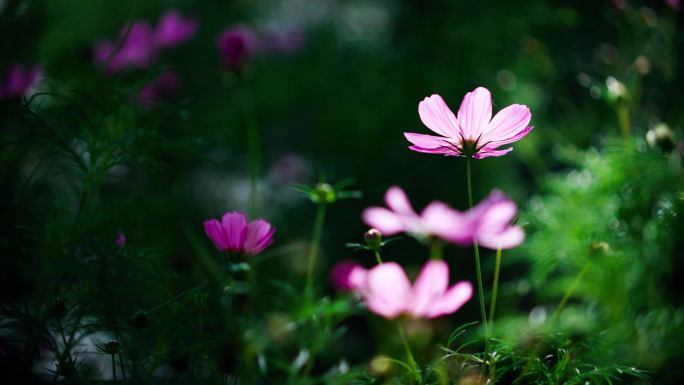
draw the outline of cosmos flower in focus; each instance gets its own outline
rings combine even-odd
[[[492,102],[491,93],[485,88],[479,87],[466,94],[460,106],[456,117],[440,95],[436,94],[426,98],[419,104],[419,113],[422,123],[439,136],[405,132],[405,137],[412,145],[410,149],[419,152],[452,156],[472,157],[476,160],[492,156],[503,156],[513,148],[497,149],[501,146],[515,142],[523,138],[533,129],[528,125],[531,119],[531,113],[527,106],[516,104],[506,107],[500,111],[492,118]]]
[[[273,237],[275,230],[270,223],[261,219],[254,220],[248,223],[246,215],[240,212],[226,212],[220,221],[216,219],[208,220],[204,222],[204,226],[205,232],[217,249],[225,253],[252,256],[261,252],[273,242]]]
[[[9,69],[6,74],[4,79],[0,79],[0,100],[7,99],[19,98],[23,96],[33,88],[38,82],[42,73],[41,67],[37,65],[29,68],[25,68],[17,64],[13,64]]]
[[[385,318],[394,318],[404,314],[414,318],[434,318],[454,313],[472,297],[473,289],[471,283],[464,281],[459,282],[449,288],[449,268],[445,261],[437,260],[430,260],[424,266],[413,285],[411,284],[402,267],[395,262],[388,262],[376,266],[367,272],[363,286],[358,289],[369,310]]]
[[[415,212],[405,192],[400,187],[394,186],[388,189],[385,195],[385,202],[388,208],[380,207],[372,207],[365,209],[362,216],[365,223],[369,226],[378,229],[384,236],[389,236],[404,232],[419,238],[434,236],[448,240],[452,239],[457,235],[461,238],[473,237],[463,225],[464,221],[464,215],[444,203],[436,201],[427,205],[420,215]]]

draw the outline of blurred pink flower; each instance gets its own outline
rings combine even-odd
[[[449,288],[449,268],[445,261],[438,260],[430,260],[424,266],[413,286],[411,284],[401,266],[393,262],[389,262],[378,265],[368,271],[363,286],[358,290],[370,311],[386,318],[394,318],[403,314],[416,318],[434,318],[450,314],[456,311],[471,298],[473,290],[472,285],[466,281],[459,282]]]
[[[189,40],[196,34],[199,23],[196,18],[185,18],[176,10],[169,10],[162,15],[157,25],[155,32],[155,41],[158,48],[170,48],[176,46]]]
[[[166,100],[170,100],[176,97],[181,87],[182,83],[181,77],[176,71],[168,70],[146,85],[138,92],[138,100],[141,105],[147,108],[153,108],[159,101]]]
[[[14,64],[10,68],[7,73],[4,81],[0,81],[0,99],[5,99],[18,98],[23,96],[35,86],[40,78],[42,71],[41,67],[36,65],[30,68],[24,68],[18,64]]]
[[[517,213],[517,207],[514,202],[499,190],[493,190],[489,196],[479,203],[472,209],[465,213],[467,226],[473,229],[477,241],[480,246],[492,249],[508,249],[513,248],[521,244],[525,240],[525,235],[521,227],[510,224]]]
[[[666,0],[666,3],[672,8],[676,10],[680,10],[680,0]]]
[[[220,55],[224,65],[231,71],[238,71],[246,64],[250,57],[254,55],[259,49],[259,41],[256,32],[250,27],[242,25],[238,25],[230,28],[225,31],[218,37],[217,46]]]
[[[492,119],[492,106],[491,93],[486,88],[478,87],[473,91],[466,94],[459,109],[457,118],[442,98],[436,94],[426,98],[419,104],[419,113],[422,123],[440,136],[404,132],[407,140],[413,144],[409,149],[420,152],[453,156],[470,156],[476,159],[480,159],[492,156],[503,156],[513,148],[498,150],[500,146],[520,140],[532,130],[532,126],[528,126],[532,114],[527,106],[516,104],[511,105],[501,110]]]
[[[436,236],[445,239],[450,240],[456,237],[468,239],[473,237],[472,233],[464,224],[464,215],[444,203],[435,201],[427,205],[420,215],[415,212],[405,192],[399,187],[395,186],[389,188],[385,194],[385,201],[388,208],[380,207],[372,207],[365,209],[362,215],[364,221],[368,226],[378,229],[383,235],[390,236],[401,232],[405,232],[418,237]]]
[[[343,291],[355,291],[360,289],[363,285],[366,278],[367,270],[357,263],[350,261],[342,261],[333,266],[330,277],[333,285],[336,289]]]
[[[208,220],[204,222],[205,233],[220,251],[232,254],[240,254],[251,256],[258,254],[272,243],[275,230],[267,221],[259,219],[248,222],[245,214],[238,212],[228,212],[223,215],[221,222],[215,219]]]
[[[126,243],[126,237],[124,233],[120,231],[118,231],[115,240],[115,244],[116,244],[118,248],[122,249],[125,247]]]
[[[146,22],[142,21],[134,22],[126,36],[127,27],[124,27],[119,34],[119,39],[126,38],[119,50],[115,52],[118,43],[110,41],[103,41],[97,44],[95,48],[94,57],[95,63],[106,66],[105,70],[111,74],[119,72],[125,69],[136,69],[147,68],[153,62],[157,55],[157,47],[155,41],[155,35],[151,26]]]

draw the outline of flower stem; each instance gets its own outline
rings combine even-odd
[[[578,274],[572,284],[568,289],[564,295],[555,312],[553,318],[555,321],[560,315],[567,302],[576,289],[586,273],[590,265],[590,262],[587,263]]]
[[[485,335],[485,353],[488,353],[489,349],[489,332],[486,313],[485,309],[483,285],[479,252],[479,248],[477,240],[473,241],[476,265],[476,269],[478,289],[478,293],[481,316]],[[467,161],[467,185],[469,206],[472,210],[473,205],[472,190],[471,172],[470,159],[468,156]]]
[[[496,258],[495,269],[493,285],[492,292],[492,297],[490,305],[489,316],[489,322],[490,327],[493,324],[496,306],[498,291],[498,287],[500,272],[501,260],[502,252],[501,248],[497,248]]]
[[[376,260],[379,266],[380,265],[383,263],[381,257],[380,253],[378,249],[374,249],[374,253]]]
[[[431,242],[430,251],[430,259],[435,260],[441,260],[443,257],[443,244],[440,240],[435,239]]]
[[[312,295],[313,283],[313,273],[318,255],[320,246],[320,241],[325,218],[326,204],[324,203],[319,203],[317,209],[313,232],[311,245],[308,258],[307,275],[306,287],[305,291],[308,295]]]
[[[115,360],[116,355],[115,354],[111,354],[112,364],[112,378],[113,382],[115,382],[117,381],[116,370],[116,358]]]
[[[400,338],[404,346],[406,355],[408,361],[408,365],[409,365],[413,372],[412,372],[418,384],[422,383],[419,367],[418,366],[411,351],[411,349],[402,326],[401,323],[397,323],[397,327]]]
[[[244,122],[247,135],[247,145],[250,175],[250,195],[248,207],[248,215],[253,218],[258,215],[258,206],[259,196],[258,185],[261,168],[262,155],[261,146],[261,133],[257,125],[254,110],[252,94],[251,95],[247,81],[244,77],[241,80],[242,85],[241,104]]]

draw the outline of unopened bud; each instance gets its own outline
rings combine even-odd
[[[368,247],[374,250],[380,249],[382,242],[382,233],[378,230],[374,228],[370,228],[367,232],[364,233],[364,239]]]
[[[604,255],[610,252],[611,249],[609,244],[605,242],[601,241],[602,242],[594,242],[590,247],[591,255],[593,256]]]
[[[331,185],[327,183],[318,183],[315,187],[315,192],[317,200],[318,198],[318,203],[332,203],[335,199],[335,191]]]
[[[104,344],[104,351],[108,354],[113,355],[119,353],[120,349],[120,345],[118,341],[119,340],[111,340]]]
[[[667,153],[671,152],[676,148],[676,144],[673,132],[667,124],[663,123],[659,123],[654,127],[647,132],[646,137],[647,142],[650,146],[654,148],[658,148]]]
[[[382,377],[388,374],[391,369],[392,365],[392,359],[385,355],[379,355],[374,357],[371,361],[369,366],[369,370],[372,375],[376,377]]]
[[[616,102],[621,101],[628,99],[629,94],[627,89],[625,85],[614,77],[609,75],[606,80],[606,85],[609,99]]]

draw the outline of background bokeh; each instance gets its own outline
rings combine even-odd
[[[385,381],[369,363],[378,353],[392,355],[402,349],[387,322],[366,314],[352,299],[336,294],[327,277],[332,264],[350,258],[371,267],[373,255],[345,247],[346,242],[359,242],[367,229],[359,217],[365,207],[380,204],[389,185],[403,186],[418,209],[434,199],[467,209],[465,160],[410,152],[403,131],[428,133],[416,114],[419,100],[437,92],[456,110],[464,94],[480,85],[492,90],[495,111],[515,102],[531,107],[534,130],[507,156],[473,162],[476,201],[497,187],[517,201],[528,240],[519,248],[505,253],[496,335],[523,352],[536,332],[561,333],[564,341],[587,347],[575,357],[599,365],[625,365],[648,371],[652,380],[626,378],[636,383],[678,384],[683,375],[684,319],[681,278],[684,183],[681,166],[683,85],[679,55],[684,47],[678,1],[344,1],[340,0],[222,1],[52,1],[0,0],[0,77],[14,64],[42,66],[42,77],[23,98],[0,99],[0,299],[0,355],[2,371],[27,381],[71,381],[67,371],[55,374],[67,348],[60,336],[66,329],[82,362],[80,378],[110,379],[108,357],[96,346],[113,338],[122,341],[130,383],[215,383],[244,372],[245,383],[329,383]],[[231,210],[247,211],[249,180],[245,113],[250,114],[262,137],[259,215],[278,227],[274,244],[251,262],[258,283],[248,295],[233,287],[224,295],[225,260],[204,236],[202,222]],[[155,22],[169,8],[200,21],[196,35],[186,43],[162,52],[149,66],[110,74],[93,61],[94,47],[103,40],[115,40],[126,24],[140,19]],[[337,201],[328,208],[315,283],[323,300],[316,309],[300,308],[315,206],[289,184],[333,183],[351,178],[363,198]],[[238,74],[223,66],[216,42],[219,33],[236,24],[267,31],[297,33],[302,42],[294,50],[251,57]],[[442,342],[456,326],[479,319],[474,299],[455,315],[437,321],[412,323],[411,338],[422,361],[439,360],[435,342]],[[388,244],[383,255],[416,273],[429,252],[417,242],[406,237]],[[137,99],[141,89],[170,68],[181,77],[173,96],[146,106]],[[475,279],[471,248],[446,247],[445,254],[454,279]],[[490,286],[494,252],[484,252],[485,287]],[[570,287],[572,295],[556,320],[552,314]],[[315,310],[326,315],[314,322],[304,321]],[[114,242],[120,232],[127,238],[123,249]],[[318,356],[307,363],[302,352]]]

